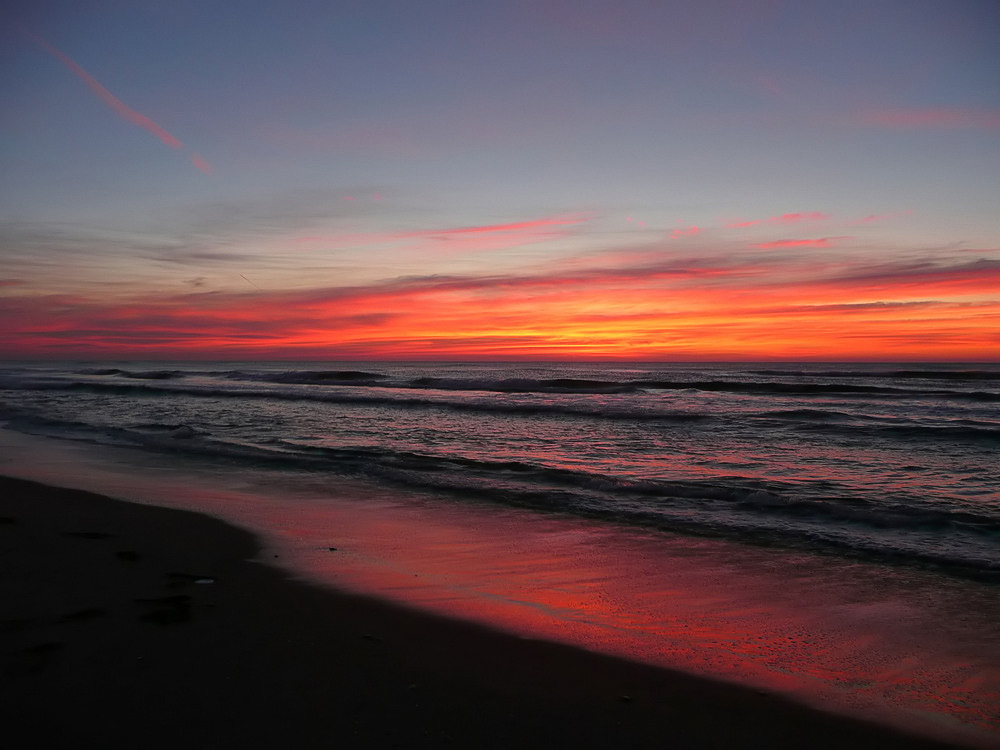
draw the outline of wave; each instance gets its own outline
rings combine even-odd
[[[118,376],[132,379],[147,380],[169,380],[182,378],[186,376],[185,372],[178,370],[166,370],[134,371],[124,370],[117,368],[95,368],[91,369],[77,370],[77,374],[105,376]]]
[[[290,371],[265,378],[266,382],[302,384],[328,385],[373,383],[388,377],[384,374],[360,371]]]
[[[819,377],[851,379],[931,380],[972,381],[1000,381],[1000,370],[948,370],[940,369],[919,370],[915,369],[881,370],[809,370],[764,369],[748,371],[754,375],[788,377]]]
[[[795,485],[736,476],[701,480],[637,479],[523,461],[507,461],[393,449],[375,445],[327,447],[272,437],[257,445],[233,441],[187,424],[166,422],[140,423],[122,427],[48,418],[23,409],[9,412],[10,427],[24,432],[130,447],[202,460],[244,463],[257,469],[323,472],[362,477],[404,486],[548,512],[556,512],[677,532],[724,536],[758,543],[817,549],[834,549],[856,555],[940,567],[962,575],[1000,581],[1000,566],[996,554],[996,540],[1000,533],[1000,518],[957,505],[929,507],[915,498],[905,502],[878,498],[867,499],[841,493],[828,483],[811,490],[808,483]]]
[[[858,416],[835,410],[803,409],[786,409],[784,410],[775,410],[765,412],[758,416],[765,418],[770,418],[782,420],[797,421],[803,421],[814,420],[823,422],[841,420],[850,420],[857,419]]]
[[[192,372],[188,374],[214,376],[233,381],[241,380],[279,384],[324,385],[334,386],[379,385],[388,387],[458,391],[483,391],[513,393],[547,392],[558,393],[612,393],[633,392],[637,389],[634,384],[581,378],[559,378],[541,379],[519,378],[490,379],[454,378],[427,376],[396,382],[384,373],[349,370],[294,370],[277,373],[250,372],[242,370]],[[76,374],[110,376],[116,376],[133,379],[161,380],[184,377],[185,373],[178,370],[146,371],[131,371],[114,368],[77,370]]]
[[[909,421],[901,423],[899,419],[846,413],[835,410],[793,409],[765,412],[753,418],[765,422],[772,421],[781,426],[794,431],[846,435],[854,438],[869,437],[877,443],[889,437],[899,440],[925,440],[959,442],[992,443],[1000,444],[1000,423],[966,419],[939,420],[936,424],[922,424]]]
[[[74,371],[76,374],[104,376],[117,375],[124,375],[126,371],[116,368],[88,368]]]
[[[438,390],[483,391],[509,393],[569,393],[586,394],[629,393],[637,391],[637,387],[633,383],[587,379],[565,378],[541,379],[515,378],[497,380],[487,379],[468,379],[429,377],[421,377],[407,382],[404,387],[433,389]]]
[[[691,390],[748,394],[803,396],[829,395],[850,396],[878,396],[904,398],[932,398],[983,401],[1000,401],[1000,393],[984,391],[973,391],[914,389],[891,386],[878,386],[830,383],[791,383],[772,381],[761,382],[716,380],[704,381],[645,380],[633,381],[636,386],[660,390]]]
[[[654,391],[722,392],[743,395],[805,397],[837,397],[903,399],[937,399],[993,403],[1000,402],[1000,391],[953,388],[909,387],[905,385],[788,381],[771,378],[766,380],[646,378],[620,381],[584,378],[463,378],[428,376],[401,378],[378,372],[347,370],[293,370],[280,373],[238,370],[196,372],[176,370],[133,371],[109,369],[76,371],[79,375],[104,376],[108,381],[87,379],[76,383],[88,386],[103,382],[114,384],[127,380],[177,381],[192,376],[205,376],[233,383],[264,383],[280,385],[325,387],[329,389],[364,388],[423,391],[546,394],[612,395]],[[0,387],[29,388],[35,386],[54,387],[75,382],[61,378],[35,379],[8,376]],[[964,381],[986,382],[995,373],[976,371]],[[797,371],[754,371],[789,377]],[[913,378],[932,375],[932,371],[901,371],[914,373]],[[825,377],[843,376],[851,371],[826,372]],[[946,377],[960,384],[963,379]],[[802,371],[812,377],[819,373]]]
[[[906,441],[922,441],[1000,444],[1000,428],[984,423],[963,424],[955,422],[931,425],[917,424],[883,424],[847,425],[800,422],[791,427],[796,431],[846,435],[855,438],[870,438],[877,444],[888,438]]]
[[[471,413],[578,417],[611,420],[658,421],[675,423],[698,422],[713,419],[709,414],[676,410],[651,410],[641,406],[618,408],[601,405],[590,405],[586,402],[571,404],[549,403],[522,403],[479,401],[461,401],[394,395],[379,395],[367,393],[342,393],[312,390],[285,390],[277,388],[232,388],[192,385],[157,386],[134,383],[78,382],[49,381],[32,383],[29,390],[83,392],[130,396],[184,396],[200,398],[265,399],[404,408],[436,409]],[[0,388],[16,389],[7,384],[0,383]]]
[[[585,400],[558,402],[547,401],[523,402],[488,400],[453,400],[406,395],[406,388],[389,393],[309,389],[272,387],[265,384],[248,387],[233,387],[179,383],[156,385],[150,383],[91,381],[84,382],[52,380],[30,383],[31,390],[80,392],[142,397],[178,397],[269,400],[311,402],[402,409],[422,409],[486,415],[493,414],[525,417],[544,416],[652,423],[688,424],[717,422],[736,418],[699,411],[672,410],[641,402],[603,403]],[[905,422],[844,412],[839,410],[802,408],[749,413],[740,418],[763,423],[773,422],[775,428],[802,432],[844,435],[859,438],[909,440],[932,440],[1000,444],[1000,424],[974,420],[949,420],[931,424]]]

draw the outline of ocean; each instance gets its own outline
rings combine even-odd
[[[644,364],[293,362],[7,363],[0,367],[0,418],[6,437],[3,471],[217,514],[259,532],[298,574],[520,632],[792,693],[823,706],[997,740],[1000,713],[1000,364]],[[39,455],[62,455],[45,470]]]

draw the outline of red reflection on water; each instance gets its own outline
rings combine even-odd
[[[339,556],[315,556],[300,549],[296,563],[322,579],[530,636],[566,642],[594,650],[784,692],[821,706],[938,731],[942,714],[956,723],[998,731],[1000,723],[994,711],[1000,697],[1000,599],[996,592],[919,573],[770,550],[746,548],[714,540],[688,540],[572,520],[493,509],[390,505],[373,514],[353,512],[325,521],[337,530]],[[310,529],[325,522],[317,516]]]

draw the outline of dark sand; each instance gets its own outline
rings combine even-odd
[[[214,519],[190,513],[126,503],[83,492],[0,477],[0,741],[5,747],[196,748],[428,747],[491,748],[741,748],[925,748],[946,746],[807,708],[772,695],[548,643],[532,641],[291,580],[279,569],[254,561],[260,550],[253,536]]]

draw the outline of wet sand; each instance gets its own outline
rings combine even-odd
[[[373,747],[830,747],[931,748],[947,745],[801,706],[779,696],[544,642],[530,640],[297,581],[264,560],[254,536],[214,519],[193,513],[133,504],[16,479],[0,478],[0,719],[6,736],[29,738],[25,746],[88,747]]]

